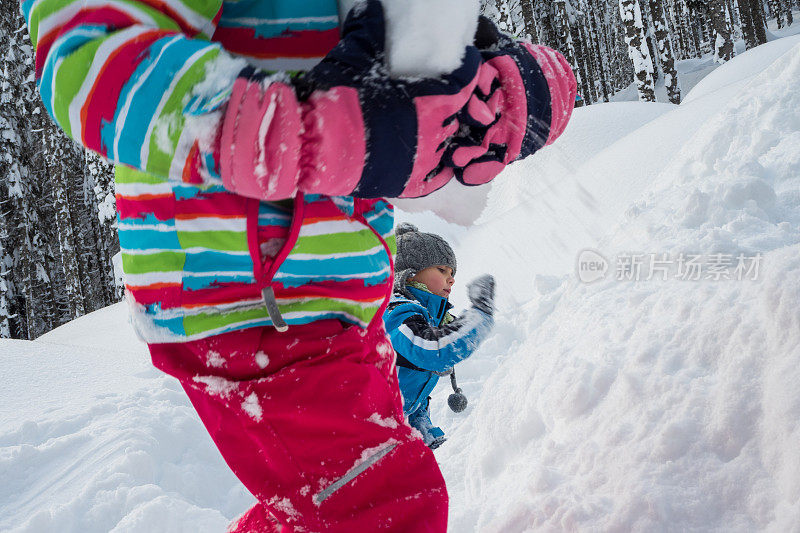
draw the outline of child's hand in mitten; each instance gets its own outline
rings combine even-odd
[[[265,199],[287,198],[297,191],[330,195],[350,195],[363,198],[424,196],[445,185],[454,175],[453,168],[440,164],[447,144],[460,125],[457,116],[474,92],[481,59],[476,47],[467,47],[461,67],[442,77],[409,80],[390,78],[386,63],[384,11],[380,0],[367,0],[352,9],[344,25],[341,41],[316,67],[290,85],[277,80],[267,82],[261,74],[243,73],[234,87],[221,142],[223,181],[229,189],[244,195]]]
[[[459,118],[464,125],[449,149],[449,159],[455,170],[456,176],[463,184],[476,185],[488,182],[512,161],[525,158],[544,146],[552,143],[564,130],[574,107],[576,83],[571,67],[560,53],[544,46],[515,41],[500,32],[489,19],[481,16],[475,41],[484,61],[480,69],[478,85],[471,99]]]
[[[495,280],[493,276],[489,274],[485,274],[469,282],[467,286],[468,296],[474,308],[484,312],[492,316],[494,310]]]

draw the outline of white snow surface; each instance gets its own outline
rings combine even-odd
[[[393,75],[419,77],[434,76],[451,72],[461,65],[466,46],[472,43],[475,34],[480,7],[479,0],[383,0],[387,23],[387,50],[389,62],[389,68]]]
[[[604,281],[584,286],[572,276],[540,279],[502,271],[499,330],[476,357],[459,368],[465,392],[475,403],[465,418],[446,412],[444,386],[433,399],[433,418],[449,429],[450,441],[437,453],[451,492],[451,530],[460,531],[598,530],[603,531],[789,531],[800,523],[800,392],[800,184],[800,94],[792,89],[800,78],[800,45],[796,45],[757,76],[716,114],[708,118],[660,171],[634,181],[624,165],[618,183],[629,189],[613,192],[618,197],[639,197],[626,207],[597,195],[590,196],[599,211],[617,210],[616,225],[600,225],[605,234],[594,246],[608,258],[622,252],[763,254],[763,268],[757,281]],[[511,253],[494,255],[495,262],[520,264]],[[483,242],[469,241],[470,248],[482,250],[492,242],[488,234]],[[564,239],[563,244],[577,254],[575,243]]]
[[[461,64],[466,46],[472,44],[477,26],[480,4],[479,0],[382,0],[386,22],[386,47],[389,70],[396,77],[429,77],[449,73],[458,68]],[[340,19],[344,20],[345,16],[353,7],[357,7],[364,0],[339,0]]]
[[[471,189],[468,204],[455,191],[438,213],[398,211],[398,218],[449,238],[460,261],[454,300],[457,310],[465,305],[464,282],[485,271],[498,278],[497,327],[476,353],[457,367],[458,382],[471,403],[458,415],[447,409],[448,379],[433,393],[432,418],[450,438],[436,453],[450,491],[450,532],[600,531],[796,531],[800,520],[800,147],[800,41],[789,36],[781,53],[768,45],[733,58],[682,105],[623,102],[579,108],[561,140],[530,159],[512,166],[490,185]],[[226,467],[176,381],[151,368],[146,349],[134,336],[122,304],[84,316],[33,341],[0,340],[3,369],[0,401],[0,532],[99,532],[220,531],[254,501]],[[582,284],[573,272],[579,251],[590,247],[610,260],[625,253],[761,255],[756,280],[618,280],[612,267],[604,280]]]

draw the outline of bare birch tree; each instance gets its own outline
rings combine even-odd
[[[646,42],[644,25],[640,6],[638,0],[619,0],[620,13],[625,29],[625,40],[628,46],[628,52],[633,65],[639,100],[644,101],[656,101],[653,74],[653,63]]]

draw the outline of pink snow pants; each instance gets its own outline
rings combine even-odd
[[[445,484],[433,454],[405,423],[394,364],[394,354],[380,320],[367,330],[335,320],[325,320],[302,326],[292,326],[282,334],[271,328],[253,328],[191,342],[149,345],[154,365],[179,380],[228,465],[259,502],[229,527],[231,532],[331,532],[366,533],[376,531],[411,532],[446,532],[448,499]]]

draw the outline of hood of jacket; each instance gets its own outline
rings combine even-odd
[[[392,301],[393,304],[404,300],[410,303],[414,303],[424,308],[426,317],[429,323],[436,326],[442,324],[448,312],[453,306],[446,297],[439,296],[428,291],[409,285],[405,285],[402,291],[398,291],[396,286]]]

